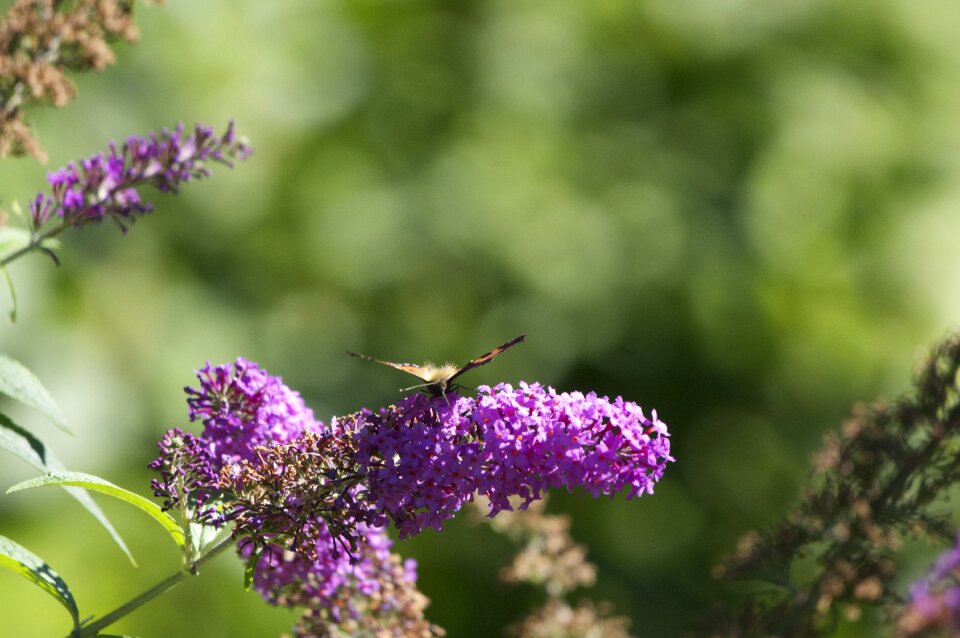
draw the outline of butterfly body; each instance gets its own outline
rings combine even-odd
[[[379,363],[410,374],[420,379],[423,383],[406,389],[422,388],[426,392],[434,396],[445,396],[448,391],[455,387],[454,380],[468,371],[485,364],[502,352],[525,339],[525,335],[521,335],[461,366],[450,363],[439,365],[427,363],[421,365],[405,363],[395,363],[352,352],[348,352],[351,356]]]

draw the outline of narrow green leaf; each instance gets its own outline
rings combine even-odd
[[[74,627],[79,626],[79,612],[73,596],[65,582],[54,570],[41,559],[27,549],[6,537],[0,535],[0,565],[26,578],[55,598],[67,609],[73,619]]]
[[[5,355],[0,354],[0,393],[8,396],[46,415],[61,429],[72,434],[71,430],[66,425],[64,417],[53,399],[34,374],[17,361]]]
[[[174,519],[153,502],[142,496],[124,489],[99,477],[79,472],[55,472],[19,483],[8,489],[7,493],[51,485],[79,487],[98,492],[117,498],[142,510],[161,524],[168,532],[176,543],[182,547],[185,541],[183,532]]]
[[[16,227],[4,226],[0,228],[0,256],[28,246],[31,240],[31,233],[27,229]]]
[[[43,443],[29,432],[17,425],[4,414],[0,413],[0,447],[17,456],[32,466],[42,471],[49,471],[49,452]]]
[[[0,449],[4,449],[14,454],[32,466],[44,472],[55,472],[66,471],[65,467],[46,445],[28,431],[16,424],[5,415],[0,412]],[[137,564],[124,541],[100,508],[93,500],[87,491],[76,487],[63,486],[65,490],[74,498],[102,525],[129,560],[133,566]]]

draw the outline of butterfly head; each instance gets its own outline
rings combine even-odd
[[[402,389],[405,390],[419,389],[434,396],[438,396],[445,395],[447,391],[454,386],[448,382],[459,372],[460,368],[454,364],[450,363],[446,363],[442,365],[437,365],[429,363],[425,363],[417,368],[413,374],[425,382],[409,388]]]

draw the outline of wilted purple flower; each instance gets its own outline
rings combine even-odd
[[[354,439],[335,432],[328,432],[318,435],[309,431],[292,443],[256,448],[253,461],[245,459],[224,468],[220,474],[219,488],[230,495],[230,506],[225,518],[233,524],[233,536],[251,544],[257,552],[277,547],[293,551],[306,560],[317,560],[317,544],[334,543],[325,553],[354,553],[363,536],[358,530],[366,524],[381,527],[388,521],[366,498],[363,474],[356,471]]]
[[[290,443],[307,432],[318,433],[323,430],[323,424],[318,422],[299,394],[285,385],[279,377],[272,376],[255,364],[238,357],[236,363],[213,366],[209,364],[196,372],[200,383],[199,388],[185,388],[188,398],[190,421],[201,420],[204,425],[202,439],[206,442],[218,468],[224,465],[234,464],[243,459],[254,461],[254,450],[258,447],[267,447]]]
[[[635,403],[578,393],[560,393],[537,384],[521,383],[518,389],[504,383],[493,388],[480,386],[476,400],[455,395],[435,398],[414,394],[377,413],[366,411],[332,423],[331,427],[357,431],[360,467],[367,475],[367,498],[395,521],[403,537],[413,535],[428,526],[438,529],[477,491],[490,499],[490,515],[511,507],[509,497],[520,496],[527,505],[549,488],[583,489],[594,495],[610,495],[625,490],[628,498],[651,492],[671,460],[668,429],[654,411],[649,419]]]
[[[392,543],[383,530],[360,525],[358,531],[364,540],[352,556],[330,550],[336,545],[329,533],[318,539],[316,548],[317,560],[307,561],[297,554],[280,550],[263,552],[255,569],[254,586],[271,604],[286,606],[308,606],[308,610],[297,626],[295,635],[303,637],[341,635],[330,630],[335,627],[345,631],[352,628],[350,635],[392,635],[413,637],[442,635],[441,631],[424,619],[423,612],[429,602],[416,588],[416,562],[411,559],[404,560],[390,551]]]
[[[955,635],[960,628],[960,551],[960,534],[955,546],[940,555],[925,577],[913,583],[910,589],[908,600],[898,620],[898,635],[903,636],[926,635],[933,629]]]
[[[215,503],[220,492],[216,488],[218,477],[212,463],[212,457],[205,444],[194,435],[175,428],[166,433],[158,444],[161,451],[160,456],[147,466],[160,473],[160,478],[150,481],[155,495],[164,499],[163,509],[168,510],[177,507],[185,509],[188,519],[216,526],[222,525],[223,520]]]
[[[130,136],[121,147],[111,144],[106,154],[101,153],[59,169],[48,174],[52,196],[39,193],[29,205],[35,231],[54,216],[61,217],[65,226],[82,226],[89,222],[111,217],[124,231],[135,215],[150,212],[153,206],[142,201],[137,187],[150,184],[159,190],[177,192],[181,183],[212,175],[207,163],[216,162],[232,168],[234,160],[247,158],[252,151],[246,143],[236,139],[233,121],[221,137],[214,135],[212,128],[198,124],[191,135],[184,135],[184,127],[181,123],[172,131],[165,129],[158,135],[152,132],[148,137]]]

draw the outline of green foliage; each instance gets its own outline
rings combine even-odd
[[[7,416],[0,413],[0,448],[15,455],[37,469],[46,472],[58,472],[66,469],[42,441],[10,420]],[[136,566],[136,562],[122,538],[99,507],[85,490],[76,487],[64,486],[65,490],[83,506],[106,530],[114,541],[128,558],[132,565]]]
[[[74,486],[108,495],[127,503],[143,511],[163,526],[174,541],[180,546],[184,546],[184,533],[175,520],[152,501],[142,496],[119,487],[101,478],[80,472],[55,472],[21,482],[9,488],[6,493],[10,493],[39,487],[52,486]]]
[[[34,409],[50,418],[57,426],[66,432],[72,433],[66,424],[65,419],[55,401],[33,373],[17,361],[0,353],[0,393]]]
[[[0,227],[0,256],[4,255],[27,246],[30,241],[30,232],[25,228],[10,226]]]
[[[55,598],[62,605],[67,609],[72,618],[74,627],[79,626],[79,612],[73,596],[65,581],[43,560],[22,546],[5,537],[0,536],[0,565],[26,578]]]

